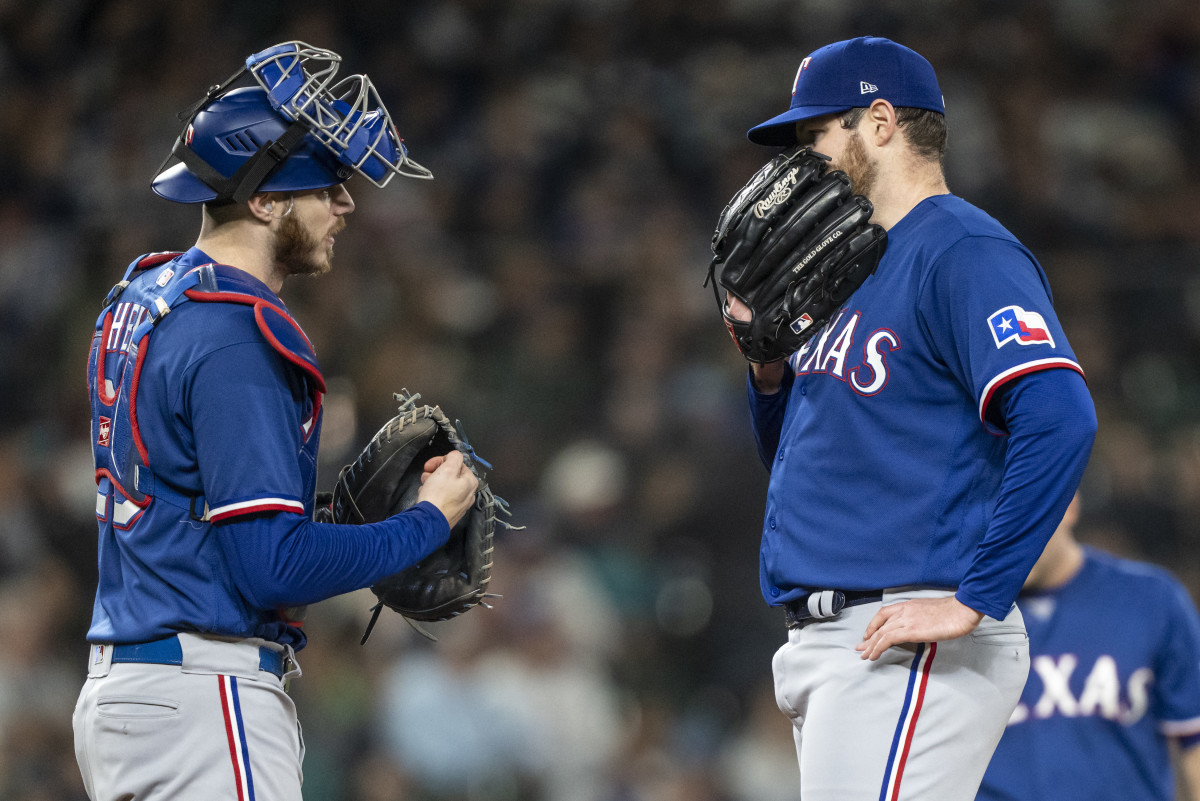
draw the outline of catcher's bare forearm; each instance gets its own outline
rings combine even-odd
[[[452,451],[444,456],[435,457],[426,462],[417,501],[427,501],[436,506],[445,516],[451,527],[456,525],[472,505],[479,482],[477,477],[465,464],[462,453],[458,451]]]

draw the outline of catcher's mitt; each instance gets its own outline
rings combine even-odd
[[[843,171],[827,171],[827,157],[808,148],[793,148],[772,159],[733,197],[720,216],[712,243],[714,256],[708,272],[725,323],[743,355],[751,362],[764,363],[780,360],[795,352],[817,332],[876,268],[886,246],[886,231],[868,221],[874,209],[866,198],[853,194],[849,178]],[[754,314],[748,322],[731,317],[721,290],[741,301]]]
[[[467,466],[480,479],[473,506],[451,532],[449,541],[420,562],[379,581],[370,588],[379,599],[361,642],[366,642],[384,605],[412,621],[442,621],[459,615],[490,597],[486,591],[491,576],[493,543],[497,514],[508,515],[507,504],[491,492],[481,467],[491,468],[470,447],[459,421],[452,424],[438,406],[417,405],[420,395],[403,391],[394,395],[400,404],[398,413],[371,440],[355,462],[343,468],[333,492],[331,506],[333,522],[362,524],[380,521],[416,505],[424,463],[430,459],[459,449]]]

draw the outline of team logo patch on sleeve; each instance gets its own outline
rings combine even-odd
[[[1021,345],[1046,344],[1053,348],[1055,344],[1044,318],[1037,312],[1027,311],[1020,307],[1015,305],[1005,307],[993,313],[988,319],[989,326],[997,347],[1001,347],[1010,341],[1015,341]]]

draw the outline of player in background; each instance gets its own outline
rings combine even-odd
[[[804,801],[863,799],[945,801],[973,799],[993,749],[1020,695],[1028,670],[1028,641],[1014,599],[1075,492],[1094,439],[1097,418],[1079,366],[1055,315],[1047,279],[1033,255],[993,218],[949,192],[943,172],[947,110],[932,65],[916,52],[886,39],[864,37],[825,46],[802,60],[792,83],[790,109],[748,131],[751,141],[778,148],[804,144],[826,155],[874,205],[873,221],[887,229],[889,241],[877,269],[825,328],[789,359],[751,366],[748,391],[757,445],[770,474],[760,558],[761,588],[767,603],[784,607],[789,637],[773,660],[778,705],[793,722]],[[749,320],[749,308],[730,296],[726,313]]]
[[[171,154],[181,163],[157,174],[152,189],[164,199],[202,206],[199,238],[189,251],[139,256],[111,292],[97,323],[89,363],[93,447],[96,464],[99,580],[90,630],[88,675],[73,716],[77,759],[89,798],[188,801],[295,801],[301,797],[303,742],[286,681],[301,674],[294,655],[304,643],[302,605],[365,587],[416,562],[442,544],[473,501],[477,482],[458,453],[428,461],[417,506],[380,523],[348,527],[314,521],[316,469],[324,381],[310,344],[277,295],[286,277],[329,271],[335,240],[355,206],[344,181],[356,174],[381,187],[395,175],[432,177],[410,159],[368,78],[359,74],[334,84],[341,57],[294,41],[261,52],[184,114],[189,119]]]
[[[1028,578],[1018,601],[1028,628],[1032,669],[1020,702],[986,772],[978,797],[982,801],[1168,801],[1175,798],[1176,776],[1172,766],[1172,751],[1188,792],[1181,801],[1200,800],[1200,618],[1186,590],[1163,568],[1122,558],[1079,543],[1074,534],[1081,510],[1078,495]]]

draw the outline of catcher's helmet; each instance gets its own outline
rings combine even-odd
[[[357,172],[381,188],[396,174],[419,178],[433,178],[427,169],[408,158],[407,151],[368,77],[358,74],[333,84],[341,57],[296,41],[269,48],[246,59],[246,65],[179,116],[188,123],[152,183],[153,192],[171,201],[191,203],[225,200],[243,202],[256,192],[316,189],[340,184]],[[228,88],[248,73],[259,85],[233,89]],[[181,163],[164,170],[173,157]]]

